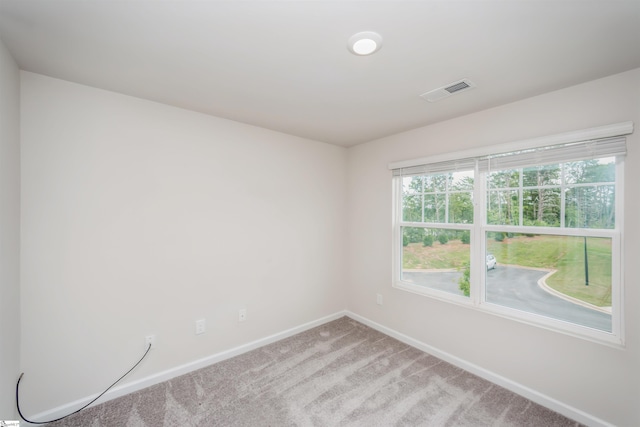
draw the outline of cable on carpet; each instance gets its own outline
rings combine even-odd
[[[151,345],[150,343],[147,349],[140,360],[130,369],[117,380],[95,398],[88,403],[77,410],[71,413],[53,420],[43,421],[32,421],[26,418],[22,413],[20,408],[19,397],[19,390],[20,382],[24,374],[25,373],[21,373],[18,379],[16,386],[16,404],[18,412],[21,418],[25,421],[32,424],[46,424],[62,420],[83,410],[95,402],[138,366],[145,358],[151,349]]]

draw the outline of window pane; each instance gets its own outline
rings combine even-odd
[[[560,165],[557,164],[553,165],[549,165],[526,168],[523,171],[523,185],[526,187],[536,187],[556,185],[560,185],[561,181],[561,170]]]
[[[593,160],[565,163],[565,181],[569,184],[596,183],[615,182],[615,158],[602,158]]]
[[[402,227],[403,244],[402,259],[402,281],[458,295],[469,296],[469,278],[470,244],[469,231],[432,228]]]
[[[403,190],[403,194],[413,194],[417,193],[422,192],[422,183],[423,177],[402,177]]]
[[[566,199],[565,226],[572,228],[590,228],[611,229],[615,228],[615,185],[600,185],[598,186],[590,186],[570,188],[566,193]]]
[[[489,191],[487,197],[487,224],[506,225],[519,225],[519,209],[518,190],[499,190],[497,191]]]
[[[523,225],[530,226],[560,226],[561,210],[560,188],[556,189],[532,189],[523,191]]]
[[[473,208],[472,197],[474,185],[474,171],[463,171],[413,177],[406,177],[402,178],[403,191],[402,220],[410,222],[453,223],[473,223]]]
[[[569,236],[513,234],[506,238],[506,233],[487,233],[487,250],[495,259],[495,268],[488,269],[486,275],[486,300],[492,303],[604,331],[611,332],[611,291],[612,251],[610,238],[591,238]]]
[[[448,174],[439,174],[437,175],[431,175],[423,177],[425,185],[424,186],[424,192],[445,192],[446,190],[448,178]]]
[[[505,170],[497,171],[489,173],[488,180],[488,188],[508,188],[519,187],[519,178],[520,174],[519,170],[516,169],[512,170]]]
[[[425,203],[424,204],[424,222],[438,222],[442,223],[445,222],[445,213],[446,205],[445,207],[446,198],[446,194],[428,194],[424,196]]]
[[[449,223],[473,223],[473,217],[474,213],[473,209],[472,192],[461,192],[459,193],[453,193],[449,195]]]
[[[403,221],[416,222],[422,221],[422,195],[408,195],[403,198]]]
[[[450,184],[449,191],[458,190],[468,190],[472,191],[474,184],[474,171],[464,171],[462,172],[456,172],[452,174]]]

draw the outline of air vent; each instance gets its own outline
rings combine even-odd
[[[450,93],[454,93],[465,89],[470,87],[470,85],[464,81],[461,82],[447,87],[446,86],[445,90]]]
[[[425,93],[419,96],[430,102],[434,102],[452,95],[475,87],[474,83],[467,79],[464,79]]]

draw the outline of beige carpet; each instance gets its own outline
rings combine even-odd
[[[345,317],[278,342],[118,399],[93,407],[49,426],[108,427],[264,426],[545,426],[576,426],[580,424],[443,361],[385,335],[349,318]]]

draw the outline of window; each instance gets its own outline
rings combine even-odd
[[[394,185],[394,287],[607,343],[622,344],[621,304],[622,300],[621,260],[623,165],[626,148],[625,134],[632,133],[632,123],[626,123],[574,133],[492,147],[479,151],[392,164]]]
[[[457,283],[459,271],[470,264],[470,235],[474,218],[473,196],[474,186],[475,160],[464,163],[438,165],[438,168],[420,169],[412,172],[418,175],[401,176],[402,188],[402,222],[401,229],[403,250],[402,255],[403,268],[400,273],[402,282],[422,287],[435,289],[455,295],[459,294]]]

